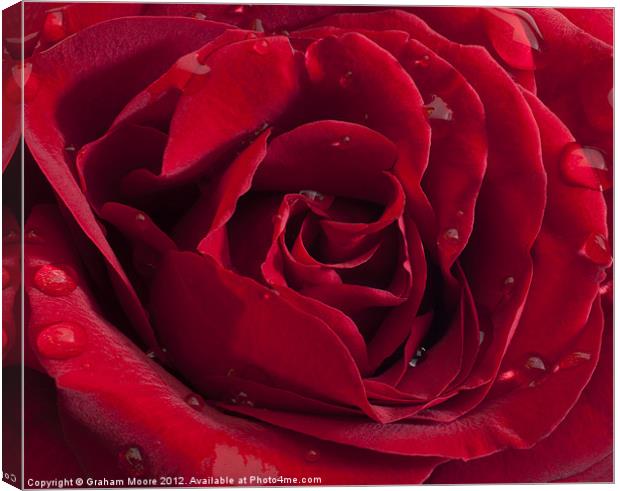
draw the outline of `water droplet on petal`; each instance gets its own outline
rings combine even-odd
[[[554,373],[560,370],[565,369],[573,368],[578,366],[592,359],[591,353],[581,352],[572,352],[561,359],[558,364],[554,367],[553,371]]]
[[[613,282],[612,280],[609,281],[600,285],[599,290],[600,295],[606,295],[612,290]]]
[[[9,270],[4,267],[2,269],[2,287],[3,289],[8,287],[10,283],[11,277]]]
[[[146,353],[146,356],[150,359],[155,359],[156,357],[156,355],[154,351],[150,351]]]
[[[523,70],[534,70],[540,61],[540,55],[542,51],[543,37],[540,30],[533,17],[523,10],[510,8],[483,8],[485,25],[490,42],[497,53],[504,62],[513,68]]]
[[[418,365],[423,361],[426,356],[426,351],[427,351],[425,347],[420,347],[420,348],[416,350],[415,354],[409,362],[409,366],[414,367]]]
[[[148,219],[146,217],[143,213],[137,213],[135,216],[135,220],[139,222],[144,222]]]
[[[485,337],[485,335],[484,331],[479,331],[479,345],[482,345],[484,341]]]
[[[42,356],[52,359],[66,359],[77,356],[82,353],[86,345],[86,335],[83,329],[78,325],[66,322],[61,322],[43,328],[39,333],[36,340],[37,349]]]
[[[546,370],[546,367],[544,361],[538,356],[530,356],[526,361],[525,366],[529,369],[544,371]]]
[[[262,21],[262,20],[257,18],[252,21],[251,26],[250,25],[251,30],[258,32],[264,32],[264,27]]]
[[[453,241],[457,241],[461,238],[460,237],[458,230],[455,228],[449,228],[443,234],[444,238]]]
[[[192,393],[187,396],[186,396],[185,400],[188,405],[197,410],[201,410],[205,405],[205,403],[203,399],[200,395],[193,393]]]
[[[597,265],[606,266],[611,263],[611,255],[607,239],[602,234],[596,233],[591,233],[584,243],[580,251],[581,254]]]
[[[567,144],[562,153],[560,168],[563,178],[570,184],[579,186],[595,190],[608,190],[613,184],[603,153],[599,150],[593,147],[583,146],[575,142]]]
[[[194,18],[200,20],[204,20],[208,17],[203,13],[201,12],[197,12],[190,15]]]
[[[417,68],[428,68],[430,65],[430,59],[429,55],[423,55],[421,58],[414,60],[413,65]]]
[[[305,456],[305,460],[312,463],[317,462],[320,458],[320,454],[319,450],[311,449],[306,452]]]
[[[63,10],[56,10],[54,11],[49,11],[46,16],[43,24],[42,33],[42,37],[49,42],[57,42],[65,38],[68,34],[65,23]]]
[[[510,369],[500,373],[497,378],[497,380],[501,382],[505,382],[514,380],[517,376],[517,372],[514,370]]]
[[[32,243],[42,243],[43,241],[41,237],[35,229],[30,229],[25,232],[24,237],[25,242]]]
[[[324,199],[324,195],[317,191],[313,190],[302,190],[298,193],[314,201],[321,201]]]
[[[453,116],[453,112],[442,98],[434,94],[431,101],[427,104],[423,106],[426,112],[428,118],[434,120],[442,120],[447,121],[452,120]]]
[[[269,50],[269,42],[265,39],[260,39],[254,43],[253,48],[254,51],[259,54],[262,55],[266,54]]]
[[[6,243],[13,243],[17,242],[19,237],[16,231],[12,230],[8,230],[7,232],[3,234],[3,241]]]
[[[231,399],[231,403],[237,405],[245,406],[250,407],[254,407],[254,402],[250,400],[248,395],[246,392],[240,391],[236,396]]]
[[[350,86],[353,80],[353,72],[351,71],[346,71],[339,79],[339,84],[341,88],[346,88]]]
[[[331,143],[331,146],[335,148],[341,148],[345,147],[349,142],[350,144],[351,138],[348,136],[343,136],[343,137]]]
[[[23,92],[24,102],[30,102],[35,96],[38,91],[39,84],[36,76],[32,72],[32,63],[27,62],[14,65],[11,70],[12,74],[12,84],[15,89],[9,88],[8,94],[13,100],[17,102],[21,101],[21,90],[23,86]]]
[[[62,268],[51,265],[44,265],[39,268],[35,274],[33,281],[35,286],[44,293],[51,296],[64,296],[69,294],[77,287],[76,283],[69,273]]]
[[[245,10],[245,6],[243,5],[232,6],[232,12],[239,15],[243,14]]]
[[[129,476],[136,477],[144,476],[146,472],[146,464],[144,459],[142,450],[137,446],[125,446],[118,452],[118,464],[120,469]]]
[[[75,145],[69,144],[65,146],[64,150],[69,154],[74,155],[77,150]]]

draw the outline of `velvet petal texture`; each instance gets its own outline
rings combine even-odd
[[[158,76],[181,55],[198,47],[223,31],[222,25],[212,24],[206,30],[204,23],[190,19],[171,19],[127,18],[99,24],[81,32],[53,48],[37,55],[34,70],[30,78],[42,84],[36,98],[25,109],[27,141],[44,174],[87,235],[101,251],[117,276],[116,282],[123,302],[145,342],[155,347],[156,343],[147,319],[134,291],[102,232],[75,180],[72,158],[76,148],[101,134],[120,108],[133,94]],[[101,47],[96,56],[90,56],[82,47],[94,43]],[[118,80],[131,80],[130,84],[119,84]],[[92,84],[99,84],[98,90]]]
[[[224,473],[235,478],[250,474],[263,477],[305,475],[309,468],[329,484],[347,483],[422,482],[441,460],[432,458],[415,459],[391,457],[323,442],[223,414],[204,404],[201,398],[168,374],[124,337],[98,313],[73,251],[63,236],[63,226],[57,212],[51,207],[35,208],[27,226],[37,226],[46,242],[26,249],[26,290],[31,310],[28,338],[36,346],[43,366],[56,383],[63,430],[71,448],[75,450],[82,466],[94,476],[112,477],[173,475],[205,477]],[[60,298],[34,287],[32,277],[40,268],[49,264],[72,266],[76,288]],[[386,468],[391,476],[386,478]]]

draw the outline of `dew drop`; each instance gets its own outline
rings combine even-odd
[[[12,230],[8,230],[7,232],[3,234],[3,241],[8,244],[9,243],[14,243],[18,241],[18,235],[16,231]]]
[[[25,232],[24,237],[25,242],[32,243],[41,243],[42,239],[37,230],[33,229],[30,229]]]
[[[483,331],[479,331],[479,345],[482,345],[484,341],[485,337],[485,332]]]
[[[155,359],[156,357],[156,355],[154,351],[148,351],[146,354],[146,356],[150,359]]]
[[[515,380],[517,377],[517,372],[511,369],[509,370],[504,371],[498,375],[497,380],[500,382],[507,382]]]
[[[200,20],[204,20],[208,17],[203,13],[201,12],[197,12],[190,15],[194,18]]]
[[[36,342],[37,349],[41,355],[47,358],[60,360],[75,357],[82,353],[86,345],[86,335],[83,329],[79,326],[75,324],[66,322],[62,322],[45,327],[40,331],[37,337]]]
[[[426,351],[427,351],[425,347],[419,347],[421,348],[417,349],[413,357],[409,362],[409,366],[411,367],[415,367],[418,365],[423,361],[426,356]]]
[[[70,294],[77,286],[73,278],[62,268],[51,265],[44,265],[39,268],[35,274],[33,281],[37,289],[50,296],[64,296]]]
[[[351,84],[353,80],[353,72],[351,71],[346,71],[339,79],[339,84],[341,88],[348,88]]]
[[[606,266],[610,264],[611,260],[611,255],[608,243],[606,239],[602,234],[597,233],[593,233],[588,236],[581,249],[580,253],[585,257],[597,265]]]
[[[264,27],[262,21],[262,20],[257,18],[252,21],[251,26],[250,25],[251,30],[258,32],[264,32]]]
[[[305,456],[305,460],[308,462],[312,463],[317,462],[320,458],[320,452],[315,449],[311,449],[306,452]]]
[[[561,158],[560,170],[563,177],[569,184],[575,185],[595,190],[608,190],[612,185],[612,180],[603,153],[599,150],[593,147],[583,146],[575,142],[567,144],[562,153]]]
[[[232,11],[235,14],[239,15],[243,14],[245,10],[245,6],[243,5],[236,5],[238,6],[233,6]]]
[[[231,399],[231,403],[237,405],[250,407],[254,407],[254,402],[250,400],[248,395],[246,392],[240,391],[236,396]]]
[[[582,352],[572,352],[561,359],[554,368],[553,371],[554,373],[560,370],[573,368],[579,366],[588,361],[591,360],[592,357],[590,353]]]
[[[417,68],[428,68],[430,65],[430,59],[429,55],[423,55],[421,58],[414,60],[413,65]]]
[[[74,154],[76,151],[77,150],[75,145],[71,144],[64,146],[65,153],[66,152],[70,154]]]
[[[504,62],[513,68],[523,70],[531,70],[535,69],[540,60],[538,59],[542,51],[543,37],[540,30],[533,17],[523,10],[510,8],[489,8],[483,10],[487,34],[494,49]]]
[[[146,217],[143,213],[137,213],[135,216],[135,220],[139,222],[144,222],[148,219]]]
[[[314,201],[321,201],[324,199],[324,195],[317,191],[313,190],[302,190],[298,193]]]
[[[49,11],[46,16],[43,24],[42,33],[42,37],[49,42],[57,42],[65,38],[68,34],[65,24],[64,14],[62,10],[56,10],[54,11]]]
[[[201,410],[204,406],[205,404],[203,399],[200,395],[193,393],[189,394],[185,398],[186,403],[191,407],[197,410]]]
[[[11,277],[10,272],[4,267],[2,267],[2,288],[4,289],[8,287],[10,283]]]
[[[599,290],[600,295],[607,295],[612,289],[613,283],[611,280],[607,282],[600,285]]]
[[[23,92],[24,102],[28,102],[32,100],[38,91],[38,79],[32,72],[32,63],[27,62],[14,65],[12,68],[12,84],[15,88],[15,90],[9,90],[8,95],[17,102],[21,101],[21,90],[23,86]]]
[[[349,136],[343,136],[343,137],[331,143],[331,146],[335,148],[342,148],[346,146],[346,145],[350,143],[351,139]]]
[[[538,356],[531,356],[526,360],[525,365],[525,367],[529,369],[534,370],[545,371],[546,367],[544,361]]]
[[[427,104],[423,106],[426,112],[428,118],[434,120],[440,120],[449,121],[453,119],[453,112],[442,98],[436,95],[433,95],[431,101]]]
[[[146,465],[144,459],[142,450],[137,446],[132,445],[121,448],[118,454],[118,464],[120,469],[129,476],[135,477],[139,477],[144,475],[146,471]]]
[[[460,237],[458,230],[455,228],[448,228],[444,233],[443,235],[445,239],[453,241],[457,241],[461,238]]]
[[[260,55],[262,55],[266,54],[269,50],[269,42],[265,39],[260,39],[253,44],[253,50]]]

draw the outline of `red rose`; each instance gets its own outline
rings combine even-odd
[[[29,363],[26,384],[26,479],[58,476],[58,469],[101,477],[183,477],[166,485],[211,484],[189,478],[258,476],[266,484],[269,478],[321,477],[321,484],[611,481],[612,430],[610,248],[612,116],[612,10],[438,8],[390,9],[278,6],[125,5],[129,12],[100,9],[90,18],[72,3],[43,17],[44,33],[25,65],[25,140],[34,160],[58,197],[58,203],[33,206],[25,227],[26,352]],[[33,448],[56,448],[44,462],[29,453]],[[46,419],[37,418],[35,407],[46,407]],[[58,398],[58,413],[48,401]]]

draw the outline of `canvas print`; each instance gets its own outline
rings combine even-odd
[[[3,480],[27,489],[79,488],[612,482],[613,438],[612,308],[613,8],[448,7],[161,3],[21,2],[3,11],[2,97],[3,223]]]

